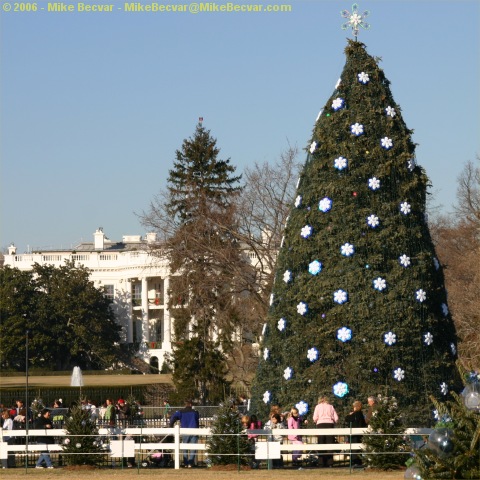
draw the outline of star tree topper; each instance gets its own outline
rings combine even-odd
[[[349,20],[340,27],[344,30],[348,30],[346,29],[351,28],[356,41],[359,31],[359,26],[366,30],[370,28],[370,24],[364,21],[367,16],[369,15],[370,11],[365,11],[362,13],[358,13],[358,4],[352,4],[352,14],[347,10],[341,11],[341,16]]]

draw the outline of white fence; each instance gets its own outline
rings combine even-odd
[[[127,458],[137,456],[142,457],[156,451],[169,451],[173,457],[175,469],[179,469],[184,451],[192,450],[206,454],[206,439],[212,435],[210,428],[189,429],[181,428],[177,425],[172,428],[100,428],[97,437],[104,437],[107,441],[107,453],[113,458]],[[282,436],[283,442],[274,442],[270,441],[272,430],[249,430],[245,433],[258,435],[255,454],[256,458],[267,460],[278,458],[283,454],[290,455],[293,451],[303,453],[327,452],[334,454],[350,456],[354,453],[362,452],[365,447],[363,443],[348,443],[352,436],[373,434],[367,429],[359,428],[311,429],[274,429],[275,437]],[[28,430],[28,436],[25,430],[0,430],[0,459],[7,459],[8,453],[20,455],[37,452],[61,453],[63,449],[63,437],[67,437],[67,432],[63,429]],[[406,430],[402,436],[422,436],[429,435],[432,430],[424,428],[412,428]],[[315,444],[317,435],[329,435],[336,439],[337,443],[325,444]],[[48,444],[35,443],[35,437],[55,436],[58,443]],[[182,435],[194,435],[199,437],[199,443],[182,443]],[[288,435],[301,435],[303,439],[303,444],[291,444],[288,439]],[[24,437],[23,444],[11,444],[4,441],[4,437],[18,438]],[[159,436],[165,439],[170,438],[174,440],[168,443],[158,440]],[[145,438],[154,438],[156,441],[144,441]]]

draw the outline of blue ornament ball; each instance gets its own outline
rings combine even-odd
[[[444,458],[451,456],[453,453],[454,448],[453,435],[453,431],[449,429],[445,428],[441,428],[435,430],[430,434],[427,445],[432,451],[436,453],[439,457]]]
[[[416,465],[412,465],[406,469],[404,476],[404,480],[405,479],[422,480],[421,474],[419,469]]]

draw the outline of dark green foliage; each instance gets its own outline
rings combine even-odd
[[[330,393],[337,382],[347,382],[350,394],[335,400],[336,409],[343,415],[353,399],[366,400],[367,396],[383,392],[398,399],[399,410],[406,425],[425,424],[429,418],[429,394],[440,396],[442,382],[451,390],[458,387],[454,366],[457,340],[454,325],[448,310],[442,268],[438,263],[425,216],[425,202],[428,179],[423,169],[416,165],[411,131],[406,127],[383,72],[361,43],[350,41],[346,49],[347,60],[341,76],[341,82],[327,102],[315,125],[311,141],[317,144],[308,155],[297,189],[297,205],[292,207],[278,259],[272,300],[252,400],[254,409],[266,415],[269,407],[261,400],[265,391],[271,392],[270,402],[287,407],[303,400],[313,407],[319,394]],[[343,326],[352,330],[352,340],[344,342],[337,339],[337,333]],[[334,302],[334,293],[339,290],[347,292],[349,300],[342,304]],[[316,275],[309,274],[309,265],[314,259],[322,263],[322,270]],[[320,351],[318,361],[311,362],[306,355],[312,346]],[[319,209],[319,202],[327,198],[332,201],[331,209],[325,212]],[[357,123],[363,125],[364,135],[354,136],[350,128]],[[340,157],[348,159],[348,167],[337,169],[333,162]],[[354,253],[349,256],[342,254],[341,247],[347,243],[353,245]],[[374,279],[386,280],[386,288],[380,291],[374,288]],[[373,229],[366,221],[372,215],[378,216],[380,224]],[[380,141],[386,137],[393,140],[393,149],[382,148]],[[388,332],[396,334],[396,343],[389,345],[383,340]],[[303,301],[309,308],[305,315],[298,314],[297,305]],[[310,236],[302,239],[301,230],[305,225],[313,228]],[[336,112],[331,103],[340,97],[344,106]],[[409,256],[411,264],[405,268],[398,260],[403,255]],[[357,75],[366,72],[370,80],[367,84],[360,83]],[[380,180],[380,188],[374,190],[368,186],[372,178]],[[291,379],[285,380],[283,374],[288,366],[294,371]],[[412,207],[409,213],[403,214],[400,205],[406,202]],[[394,379],[394,370],[404,370],[404,379]],[[277,327],[280,318],[286,319],[286,328],[281,332]],[[423,303],[416,298],[420,289],[427,293]],[[433,335],[433,344],[425,343],[426,333]],[[394,108],[395,116],[387,116],[386,107]],[[285,271],[291,272],[291,280],[284,282]],[[269,352],[268,359],[262,358],[265,347]]]
[[[224,399],[225,389],[229,384],[225,379],[226,369],[224,356],[220,351],[217,343],[209,341],[205,342],[200,338],[196,336],[191,339],[179,342],[173,348],[173,364],[174,372],[172,376],[176,389],[169,397],[173,404],[181,404],[187,399],[197,401],[201,404],[215,404]]]
[[[378,396],[378,407],[374,412],[371,418],[369,426],[371,430],[368,435],[363,435],[363,442],[366,446],[366,452],[373,454],[367,455],[366,459],[368,466],[385,470],[400,468],[404,466],[407,459],[410,448],[403,435],[405,430],[398,407],[397,399],[393,397]],[[406,452],[405,455],[398,452]]]
[[[173,169],[169,171],[168,185],[169,197],[168,209],[170,216],[177,217],[183,221],[196,218],[201,211],[203,201],[222,209],[229,204],[233,194],[241,189],[237,185],[242,176],[232,176],[236,169],[230,164],[230,159],[222,160],[217,157],[220,151],[216,145],[216,139],[199,123],[192,138],[184,140],[181,150],[177,150]],[[203,196],[198,196],[199,192]]]
[[[0,339],[1,367],[25,370],[26,331],[29,330],[29,366],[57,370],[66,370],[78,365],[83,369],[92,369],[110,367],[117,361],[119,350],[117,344],[120,339],[120,328],[116,323],[111,307],[111,301],[104,296],[102,291],[95,288],[93,283],[89,278],[89,270],[82,266],[78,266],[72,261],[60,267],[35,264],[32,271],[24,272],[7,267],[0,269],[0,306],[1,312]]]
[[[423,479],[480,479],[480,413],[467,409],[461,396],[453,394],[453,401],[439,402],[432,397],[432,401],[435,406],[439,420],[435,428],[447,428],[453,432],[453,452],[449,455],[443,455],[427,446],[415,451],[415,463],[420,469]]]
[[[233,336],[239,321],[238,300],[242,290],[234,274],[246,263],[235,237],[236,225],[234,200],[240,189],[237,185],[240,176],[233,176],[235,168],[229,164],[229,160],[219,160],[216,140],[199,123],[193,137],[183,142],[182,150],[177,152],[177,159],[169,175],[167,212],[174,227],[166,243],[172,276],[169,292],[169,307],[174,320],[174,333],[176,344],[173,350],[173,379],[179,399],[199,399],[201,403],[216,402],[223,398],[224,376],[226,372],[226,356],[231,351]]]
[[[251,461],[251,445],[246,435],[238,435],[242,430],[241,418],[238,411],[230,405],[225,405],[219,411],[214,420],[211,430],[211,435],[207,441],[207,449],[209,457],[213,465],[226,465],[231,464],[248,465]]]
[[[98,465],[102,460],[102,456],[98,455],[104,452],[97,437],[98,431],[95,423],[92,419],[90,411],[82,409],[80,404],[76,404],[71,410],[67,416],[64,427],[68,434],[65,440],[64,448],[66,463],[70,465]]]

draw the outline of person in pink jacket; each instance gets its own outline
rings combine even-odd
[[[339,418],[337,413],[334,408],[329,402],[327,396],[323,396],[318,399],[318,403],[315,408],[313,416],[313,420],[317,428],[325,429],[330,428],[334,428]],[[319,466],[328,467],[333,466],[333,455],[319,455]],[[333,439],[331,435],[318,435],[318,444],[328,444],[333,442]]]
[[[300,429],[301,427],[302,420],[296,407],[292,407],[290,414],[288,417],[287,423],[288,429]],[[288,435],[288,440],[293,444],[302,444],[302,437],[297,434]],[[301,451],[292,451],[292,461],[294,466],[298,466],[301,456]]]

